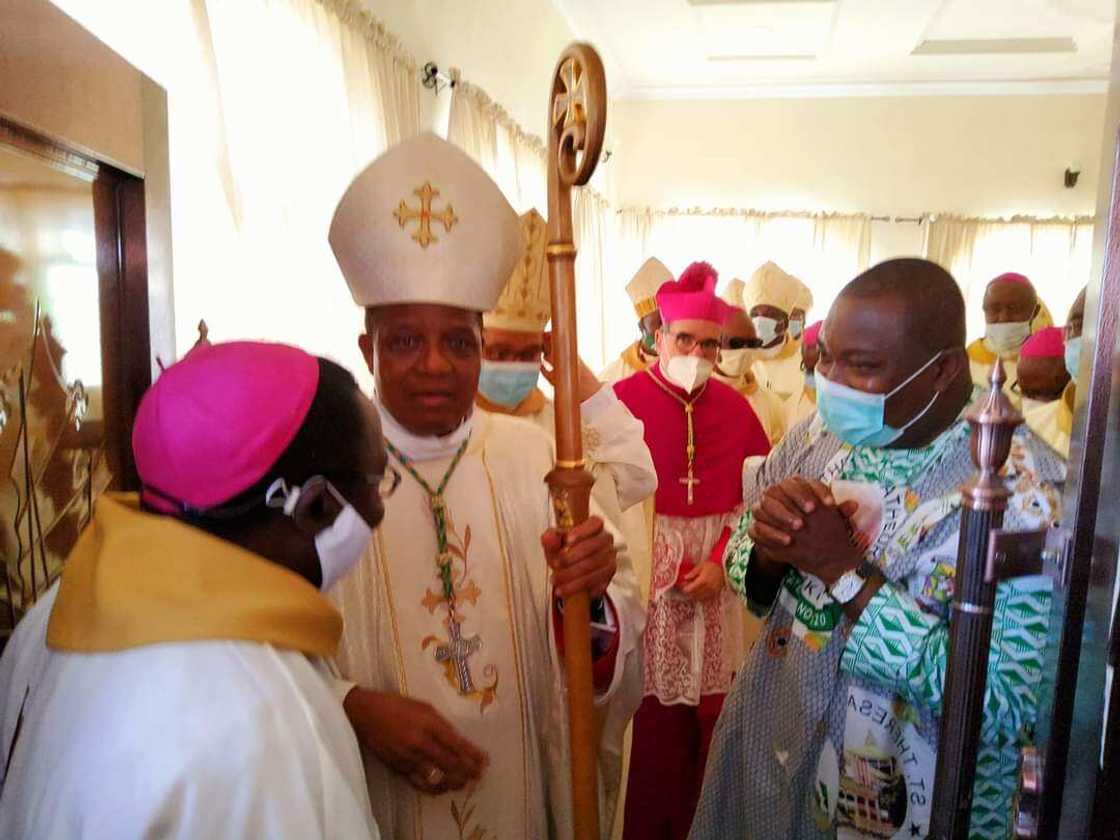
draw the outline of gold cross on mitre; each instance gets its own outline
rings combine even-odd
[[[415,221],[419,223],[416,231],[412,237],[423,249],[438,239],[432,232],[431,225],[433,220],[443,224],[445,231],[449,232],[458,219],[449,203],[443,211],[433,212],[432,200],[441,193],[426,181],[422,186],[413,191],[415,195],[419,196],[421,205],[419,209],[409,207],[406,200],[402,199],[394,214],[402,229],[410,222]]]

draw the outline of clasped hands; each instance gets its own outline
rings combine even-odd
[[[753,521],[747,533],[755,544],[756,555],[773,571],[790,567],[815,576],[829,586],[845,573],[858,567],[863,559],[863,551],[854,543],[852,518],[858,508],[855,501],[837,502],[828,486],[817,480],[794,476],[768,488],[752,509]]]

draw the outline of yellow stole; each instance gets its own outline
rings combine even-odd
[[[68,557],[48,625],[47,646],[59,650],[81,652],[119,651],[157,643],[211,640],[253,641],[324,657],[334,657],[342,631],[342,615],[315,587],[294,572],[171,517],[141,512],[136,495],[108,494],[98,500],[93,518]]]

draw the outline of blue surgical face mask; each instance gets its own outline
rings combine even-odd
[[[512,409],[521,404],[534,390],[538,382],[540,367],[537,362],[501,362],[483,360],[478,387],[483,396],[491,402]]]
[[[822,375],[816,378],[817,394],[817,409],[829,431],[851,446],[887,447],[903,435],[905,431],[921,419],[930,410],[940,394],[939,390],[924,408],[899,429],[885,423],[885,406],[888,399],[905,387],[937,360],[942,355],[940,351],[904,381],[887,394],[877,394],[860,391],[835,382]]]
[[[804,388],[811,390],[816,390],[816,385],[815,376],[814,372],[806,372],[804,375]]]
[[[1065,366],[1071,377],[1076,380],[1078,376],[1080,361],[1082,339],[1079,335],[1078,337],[1066,339],[1064,350]]]

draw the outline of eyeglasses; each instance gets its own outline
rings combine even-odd
[[[402,477],[399,471],[391,465],[387,465],[386,471],[380,478],[377,487],[380,498],[384,501],[391,497],[399,487],[402,481]]]
[[[674,337],[676,349],[682,353],[691,353],[698,345],[704,354],[712,356],[716,355],[720,348],[720,341],[717,339],[707,339],[701,340],[689,333],[678,333],[669,331],[669,334]]]
[[[762,343],[761,339],[755,338],[732,337],[727,340],[727,349],[733,350],[748,349],[757,349],[761,347]]]
[[[361,481],[371,487],[376,487],[379,497],[384,501],[391,497],[399,487],[402,481],[402,476],[395,467],[389,464],[384,473],[372,473],[344,472],[333,474],[340,479],[355,482]]]

